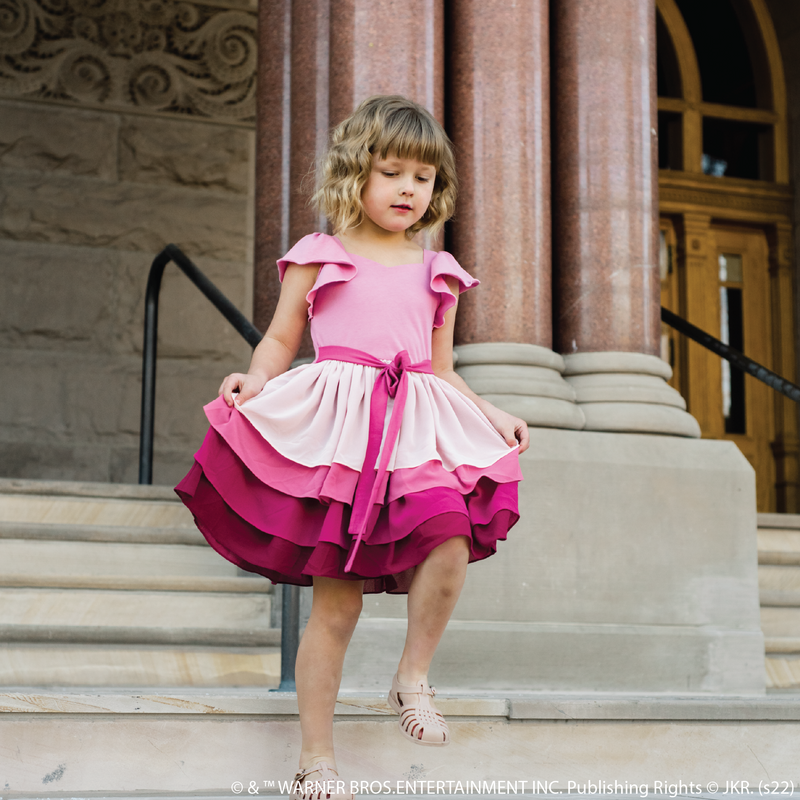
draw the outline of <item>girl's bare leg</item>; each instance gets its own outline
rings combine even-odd
[[[311,614],[298,648],[295,674],[302,739],[299,763],[301,769],[305,769],[320,761],[326,761],[335,769],[333,741],[333,718],[335,704],[341,681],[344,656],[362,607],[363,581],[352,581],[314,576]],[[317,780],[318,776],[312,773],[307,780]]]
[[[427,674],[436,649],[457,601],[464,583],[469,556],[469,539],[465,536],[455,536],[435,548],[417,568],[408,592],[408,630],[403,653],[398,668],[398,680],[403,684],[412,685],[423,679],[427,680]]]

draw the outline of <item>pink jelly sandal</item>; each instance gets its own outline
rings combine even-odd
[[[426,680],[420,680],[417,684],[409,686],[400,684],[396,673],[393,678],[391,691],[388,696],[389,705],[400,715],[399,725],[401,732],[415,744],[430,746],[444,746],[450,742],[448,726],[443,716],[433,704],[430,698],[435,694],[435,688],[429,686]],[[417,694],[416,703],[403,703],[400,698],[400,694]]]
[[[298,772],[293,779],[294,790],[291,796],[293,800],[354,800],[354,795],[350,793],[342,793],[326,792],[330,788],[336,788],[335,782],[339,779],[338,773],[325,761],[320,761]],[[318,771],[321,775],[315,779],[307,781],[307,775]],[[335,783],[328,784],[328,780]]]

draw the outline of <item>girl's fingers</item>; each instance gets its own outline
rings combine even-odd
[[[527,424],[520,420],[521,424],[517,428],[515,432],[520,446],[519,451],[521,453],[528,449],[529,443],[529,432]]]
[[[234,400],[233,395],[233,390],[241,387],[241,377],[235,374],[234,375],[230,375],[225,378],[220,388],[220,392],[229,408],[233,405]]]

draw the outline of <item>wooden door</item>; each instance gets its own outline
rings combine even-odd
[[[754,360],[773,369],[771,341],[769,255],[765,234],[757,229],[712,226],[711,230],[716,254],[717,296],[720,324],[716,335]],[[735,369],[723,360],[721,364],[721,379],[717,385],[709,387],[722,419],[722,438],[734,441],[756,470],[757,507],[759,511],[775,511],[775,467],[771,446],[775,436],[773,390],[760,381]]]
[[[684,222],[677,234],[671,219],[663,218],[661,225],[661,303],[666,307],[760,363],[773,370],[769,254],[767,238],[763,230],[754,227],[713,224],[709,216],[696,215]],[[755,469],[758,511],[776,511],[776,471],[772,443],[776,440],[774,391],[758,380],[737,370],[713,353],[662,325],[662,356],[673,366],[673,377],[670,382],[687,400],[687,409],[698,421],[704,438],[727,439],[734,441]],[[683,241],[683,257],[676,258],[681,237]]]

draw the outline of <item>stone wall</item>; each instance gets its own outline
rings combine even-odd
[[[31,84],[29,71],[8,77],[8,63],[20,64],[56,41],[65,53],[84,51],[87,42],[74,34],[87,19],[72,15],[54,40],[36,41],[0,68],[0,476],[124,482],[137,482],[144,289],[152,257],[169,241],[181,247],[249,318],[252,310],[252,228],[254,141],[251,97],[222,111],[185,100],[197,86],[166,92],[160,105],[129,92],[67,92],[62,76],[45,75]],[[206,428],[201,405],[213,399],[223,375],[247,366],[250,349],[173,264],[166,271],[161,295],[154,483],[175,483],[185,472]],[[143,59],[181,65],[171,31],[193,7],[164,5],[165,47],[136,53],[98,35],[92,45],[112,79],[121,68]],[[238,25],[239,37],[256,16],[202,5],[195,27],[219,35],[220,17]],[[108,18],[119,21],[120,7],[136,10],[153,5],[125,0],[114,5],[115,15],[94,19],[95,29],[109,34]],[[159,26],[134,19],[128,29],[154,38]],[[17,7],[42,12],[35,0],[28,0]],[[206,74],[203,85],[212,95],[213,81]],[[230,90],[231,75],[215,96]]]

